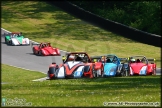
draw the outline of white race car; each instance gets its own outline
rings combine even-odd
[[[5,37],[5,43],[11,45],[30,45],[30,42],[28,38],[24,38],[24,37],[21,32],[12,32],[12,33],[5,35],[4,33]]]

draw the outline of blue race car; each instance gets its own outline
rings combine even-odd
[[[105,57],[104,70],[103,77],[116,76],[128,76],[128,63],[127,58],[119,58],[115,55],[113,54],[107,54],[109,55],[104,55]]]

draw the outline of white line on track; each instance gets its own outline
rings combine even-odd
[[[9,65],[10,66],[22,69],[31,71],[40,72],[44,74],[47,74],[45,73],[40,71],[27,69],[25,68],[20,67],[12,65]],[[7,65],[9,64],[5,64]]]
[[[11,33],[11,32],[5,29],[1,28],[3,30],[9,33]]]
[[[1,84],[8,84],[10,82],[1,82]]]
[[[31,81],[43,81],[48,79],[48,77],[44,77],[42,78],[41,78],[33,80]]]

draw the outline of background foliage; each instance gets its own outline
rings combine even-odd
[[[137,1],[72,1],[70,0],[68,1],[84,9],[100,16],[104,18],[118,22],[128,26],[130,26],[137,29],[154,34],[161,35],[161,2],[159,1],[145,1],[141,0]]]

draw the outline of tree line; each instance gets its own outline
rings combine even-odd
[[[161,35],[161,1],[145,1],[141,0],[135,1],[83,1],[81,0],[77,1],[67,0],[70,2],[90,12],[98,15],[106,19],[108,19],[134,28],[150,33],[158,35]]]

